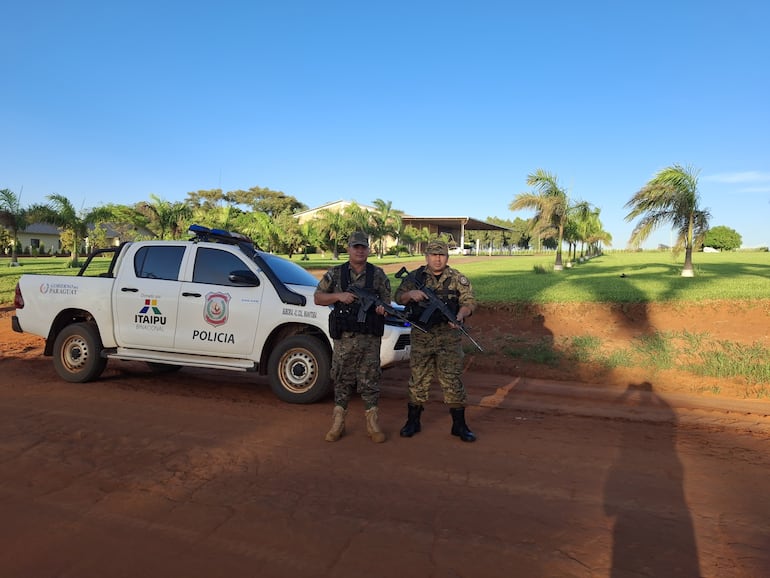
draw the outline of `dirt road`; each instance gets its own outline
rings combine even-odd
[[[659,393],[650,383],[596,387],[472,372],[466,378],[472,401],[467,418],[480,440],[468,445],[449,435],[450,417],[438,399],[423,414],[424,431],[410,440],[397,437],[405,416],[407,367],[385,371],[381,411],[387,442],[376,446],[367,439],[360,399],[351,407],[347,436],[333,445],[322,440],[330,422],[331,402],[308,406],[290,406],[275,399],[266,383],[246,374],[184,370],[171,375],[151,375],[141,364],[111,363],[101,381],[68,385],[56,379],[50,359],[40,357],[39,343],[4,332],[0,364],[0,573],[4,578],[205,577],[504,577],[675,576],[756,577],[770,575],[770,451],[770,404]]]

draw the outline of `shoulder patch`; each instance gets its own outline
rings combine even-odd
[[[470,285],[470,284],[469,280],[465,276],[461,274],[458,278],[458,281],[461,285],[466,286]]]

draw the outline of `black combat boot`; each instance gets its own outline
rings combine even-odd
[[[408,406],[408,418],[406,423],[400,431],[400,437],[411,437],[416,433],[421,432],[420,416],[423,410],[423,406],[409,403]]]
[[[450,408],[450,412],[452,417],[453,423],[451,430],[452,435],[460,437],[461,440],[465,442],[472,442],[476,441],[476,436],[468,427],[465,421],[465,407],[460,407],[458,408]]]

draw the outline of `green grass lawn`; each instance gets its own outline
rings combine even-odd
[[[617,252],[606,254],[558,272],[553,271],[553,255],[492,256],[480,259],[461,256],[450,256],[450,265],[459,269],[471,279],[479,302],[483,304],[515,302],[549,303],[560,302],[622,302],[689,301],[721,299],[770,299],[770,252],[696,253],[694,259],[695,278],[681,278],[683,255],[675,259],[668,252]],[[20,258],[21,267],[8,267],[10,259],[4,257],[0,262],[0,303],[11,303],[17,278],[23,273],[75,275],[78,269],[67,268],[68,258]],[[297,255],[292,260],[308,269],[325,269],[341,262],[314,255],[304,262]],[[372,263],[379,265],[405,264],[410,268],[423,260],[418,256],[371,258]],[[99,258],[105,270],[109,258]],[[399,282],[391,275],[393,287]]]
[[[450,260],[451,264],[462,270],[472,281],[482,303],[519,302],[545,303],[566,302],[620,302],[691,301],[721,299],[770,299],[770,253],[698,253],[694,256],[695,278],[682,278],[683,254],[675,261],[669,253],[652,252],[626,253],[619,252],[606,254],[558,272],[552,271],[553,260],[541,257],[492,257],[488,261],[463,264],[461,258]]]
[[[480,259],[460,256],[450,256],[449,264],[463,272],[472,281],[477,298],[482,304],[517,302],[546,303],[569,302],[622,302],[689,301],[720,299],[770,299],[770,252],[696,253],[694,257],[695,278],[681,278],[684,255],[680,254],[676,259],[668,252],[615,252],[603,255],[558,272],[553,271],[554,255],[493,256]],[[411,266],[425,261],[418,255],[411,258],[400,257],[370,258],[374,264],[385,265],[403,262]],[[325,268],[341,262],[317,258],[298,263],[310,268]],[[391,280],[395,287],[397,282],[391,274]]]
[[[10,266],[11,258],[0,258],[0,304],[5,304],[13,302],[16,283],[22,274],[69,275],[77,275],[79,268],[68,267],[69,257],[31,257],[25,258],[19,257],[19,266]],[[93,263],[89,267],[88,275],[95,275],[107,271],[112,256],[95,258]],[[86,260],[82,259],[81,264]]]

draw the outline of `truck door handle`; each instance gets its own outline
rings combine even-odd
[[[184,292],[183,291],[182,296],[187,297],[201,297],[201,295],[200,293],[196,293]]]
[[[138,289],[136,288],[124,287],[120,289],[123,292],[138,292]]]

